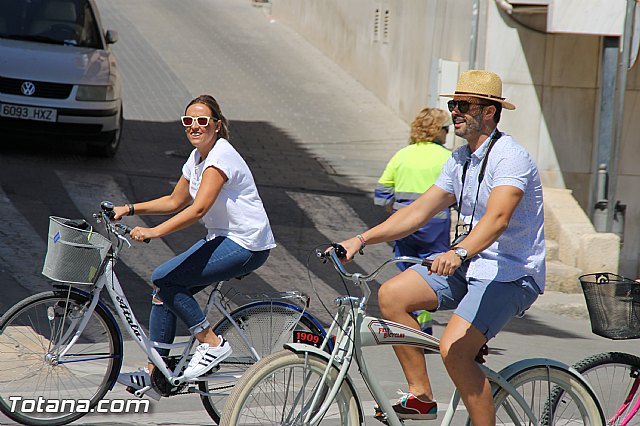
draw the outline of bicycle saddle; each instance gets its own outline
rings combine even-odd
[[[480,349],[478,353],[475,358],[475,361],[481,364],[485,363],[486,361],[483,356],[487,356],[489,353],[489,349],[487,345],[485,343]]]

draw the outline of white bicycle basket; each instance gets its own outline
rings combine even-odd
[[[100,269],[112,245],[108,239],[96,232],[85,222],[89,229],[80,229],[77,225],[82,221],[74,221],[50,215],[47,252],[42,273],[51,280],[68,283],[89,285],[95,283]]]

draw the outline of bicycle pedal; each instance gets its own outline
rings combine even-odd
[[[207,374],[213,374],[217,373],[220,369],[221,367],[220,363],[219,363],[215,365],[210,369],[205,373]]]
[[[386,425],[388,425],[388,417],[386,413],[385,413],[376,405],[374,408],[375,412],[374,415],[374,419],[375,419]],[[399,419],[400,423],[404,425],[404,421],[403,419]]]
[[[214,375],[219,371],[221,367],[220,364],[216,364],[208,370],[198,377],[197,376],[196,380],[202,380],[210,378],[208,376]]]
[[[388,425],[388,418],[386,413],[385,413],[376,405],[374,408],[375,412],[373,417],[377,420],[386,425]]]
[[[130,386],[128,386],[124,389],[131,394],[133,394],[135,397],[135,393],[136,389]]]

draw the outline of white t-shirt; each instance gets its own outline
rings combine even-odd
[[[208,230],[207,241],[219,236],[226,236],[241,246],[252,251],[259,251],[273,248],[276,246],[267,215],[258,192],[251,172],[245,161],[227,140],[219,138],[205,160],[201,161],[199,152],[195,148],[182,168],[183,175],[189,182],[189,190],[191,197],[195,199],[204,171],[207,167],[214,166],[223,172],[229,178],[224,184],[217,198],[209,210],[201,220]]]

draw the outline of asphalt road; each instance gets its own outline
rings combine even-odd
[[[326,323],[330,317],[318,301],[329,302],[345,289],[333,270],[313,259],[313,248],[351,236],[384,219],[386,213],[372,205],[371,192],[375,181],[392,152],[406,143],[409,127],[365,89],[304,40],[270,16],[268,8],[252,7],[250,0],[196,0],[185,2],[166,0],[98,0],[105,26],[119,31],[119,41],[115,46],[125,87],[125,121],[123,146],[114,159],[86,157],[81,147],[54,140],[25,141],[18,138],[0,143],[0,278],[4,290],[0,305],[1,313],[26,296],[50,287],[40,274],[46,248],[48,217],[89,218],[104,198],[118,202],[146,200],[170,192],[191,149],[178,121],[188,100],[202,93],[214,94],[231,123],[231,140],[252,168],[278,243],[265,267],[234,285],[243,292],[301,290],[313,295],[310,311]],[[580,296],[544,295],[524,318],[514,320],[490,345],[489,366],[497,370],[520,358],[547,357],[571,363],[587,355],[612,349],[637,352],[637,342],[612,342],[591,334]],[[197,225],[146,246],[134,245],[116,268],[137,317],[146,325],[150,302],[148,277],[154,266],[203,236],[204,228]],[[145,414],[88,415],[76,424],[147,424],[162,425],[207,424],[211,422],[196,396],[181,396],[152,403],[152,412]],[[366,350],[391,400],[405,385],[390,349]],[[427,356],[437,397],[444,409],[452,388],[436,354]],[[371,270],[391,254],[390,245],[367,247],[367,253],[352,265],[352,270]],[[134,369],[145,362],[131,342],[126,344],[125,369]],[[435,335],[441,333],[449,314],[436,313]],[[133,217],[129,223],[156,224],[162,217]],[[367,409],[374,405],[361,381],[356,380]],[[108,398],[129,397],[118,385]],[[370,314],[378,313],[374,296]],[[380,281],[395,273],[390,269]]]

